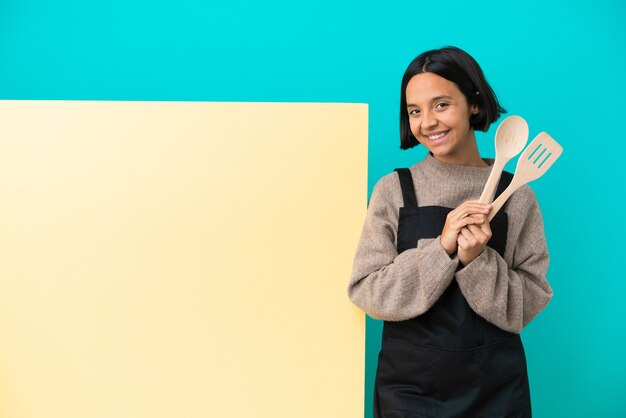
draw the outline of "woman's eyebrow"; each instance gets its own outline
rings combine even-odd
[[[452,99],[452,97],[447,95],[441,95],[434,97],[431,99],[431,103],[442,99]],[[416,104],[408,103],[407,102],[407,107],[417,107],[417,105]]]

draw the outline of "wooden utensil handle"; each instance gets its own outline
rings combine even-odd
[[[497,156],[493,165],[488,179],[485,185],[482,193],[480,197],[479,202],[483,204],[491,203],[495,194],[496,188],[501,176],[502,171],[504,166],[506,162],[503,163],[498,161]]]
[[[499,196],[492,204],[492,206],[488,216],[488,221],[491,221],[493,218],[512,194],[516,190],[520,187],[526,183],[518,183],[514,181],[514,179],[509,185]]]

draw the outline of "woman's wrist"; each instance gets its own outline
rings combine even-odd
[[[447,253],[451,258],[456,251],[456,248],[451,248],[446,246],[442,240],[440,235],[439,237],[439,240],[440,244],[446,253]]]

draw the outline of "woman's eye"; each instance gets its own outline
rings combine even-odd
[[[417,115],[419,111],[420,110],[414,109],[409,111],[409,115]]]
[[[441,108],[439,109],[447,107],[449,105],[446,103],[439,103],[438,105],[437,103],[437,108]],[[441,107],[442,106],[444,107]]]

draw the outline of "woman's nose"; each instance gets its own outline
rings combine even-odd
[[[433,114],[429,112],[424,112],[423,116],[422,117],[422,128],[431,128],[437,125],[437,120]]]

